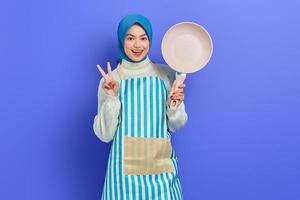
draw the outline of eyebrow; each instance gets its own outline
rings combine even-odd
[[[126,34],[126,36],[131,36],[135,37],[135,35],[131,34]],[[141,35],[138,37],[146,36],[148,35],[146,33]]]

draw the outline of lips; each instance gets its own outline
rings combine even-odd
[[[139,57],[143,52],[143,50],[131,50],[133,54],[135,57]]]

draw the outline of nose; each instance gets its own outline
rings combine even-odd
[[[134,47],[140,47],[140,43],[138,39],[136,39],[134,43]]]

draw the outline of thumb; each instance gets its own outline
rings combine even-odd
[[[174,92],[175,91],[176,83],[176,78],[173,82],[171,90],[171,92]]]

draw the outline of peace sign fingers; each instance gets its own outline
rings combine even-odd
[[[111,67],[110,62],[107,62],[107,66],[108,74],[106,74],[106,73],[99,64],[96,64],[96,65],[98,69],[102,75],[104,77],[105,81],[112,81],[113,79]]]

